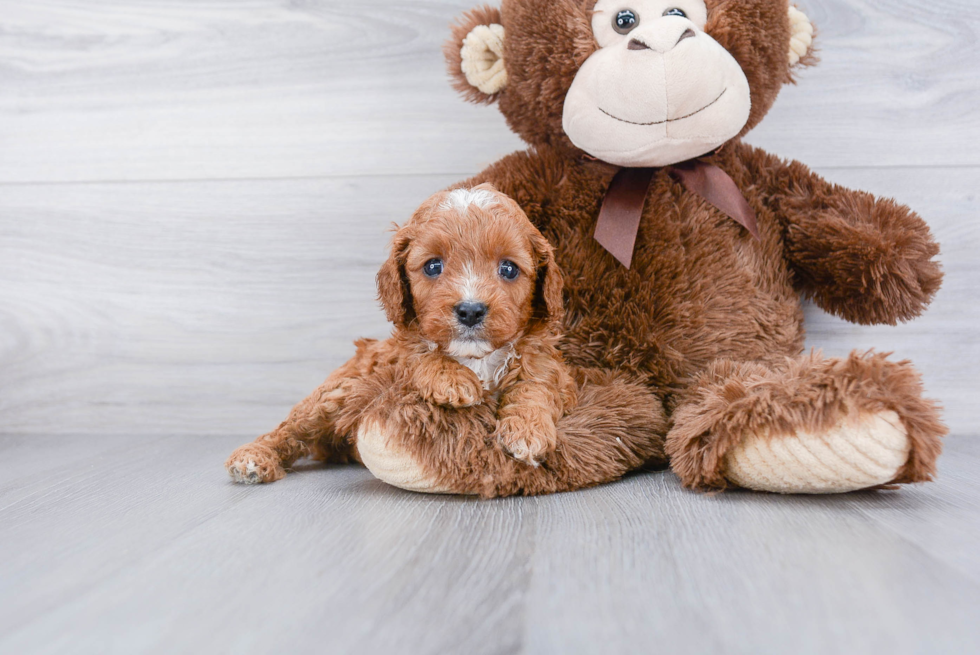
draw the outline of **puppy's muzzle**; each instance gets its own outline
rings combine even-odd
[[[463,325],[469,328],[473,328],[481,324],[485,319],[488,309],[486,304],[478,302],[470,302],[468,301],[457,304],[454,309],[458,322]]]

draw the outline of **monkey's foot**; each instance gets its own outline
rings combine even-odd
[[[937,404],[923,398],[920,377],[908,362],[890,362],[884,354],[854,353],[848,358],[825,358],[815,353],[771,367],[761,362],[715,361],[698,379],[674,414],[674,425],[666,440],[672,468],[687,487],[703,490],[719,490],[735,486],[779,493],[838,493],[890,484],[922,482],[932,479],[946,429],[940,419]]]
[[[882,485],[895,480],[908,459],[911,446],[906,429],[894,411],[881,412],[846,416],[830,429],[820,432],[801,432],[786,436],[774,436],[765,432],[749,435],[737,446],[728,452],[724,459],[724,475],[731,483],[749,489],[781,493],[825,494],[846,492]]]

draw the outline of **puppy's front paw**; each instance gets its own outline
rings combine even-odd
[[[477,378],[470,379],[463,377],[440,376],[440,378],[431,382],[428,389],[428,399],[436,404],[457,408],[474,406],[482,401],[483,387]]]
[[[226,470],[236,483],[255,484],[273,482],[285,476],[285,471],[279,458],[270,447],[252,443],[238,448],[225,463]]]
[[[557,442],[557,433],[553,422],[549,417],[545,420],[530,422],[520,418],[510,417],[499,420],[496,436],[500,444],[517,460],[537,467],[555,447]]]

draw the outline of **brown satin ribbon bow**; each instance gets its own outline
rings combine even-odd
[[[657,168],[623,168],[615,175],[605,195],[594,234],[596,240],[627,268],[630,268],[642,213],[651,180]],[[755,213],[731,177],[719,167],[700,160],[693,160],[670,166],[671,173],[691,192],[697,195],[745,227],[756,239],[760,239]]]

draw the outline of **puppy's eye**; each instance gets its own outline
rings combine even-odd
[[[516,280],[520,272],[518,266],[509,260],[502,260],[498,270],[500,276],[508,280]]]
[[[669,8],[664,12],[663,16],[674,16],[686,18],[687,14],[682,10],[678,8]]]
[[[441,259],[435,258],[426,262],[423,267],[423,273],[427,276],[433,278],[438,277],[443,271],[443,263]]]
[[[613,28],[617,33],[625,35],[634,29],[639,23],[639,15],[629,8],[618,12],[613,21]]]

